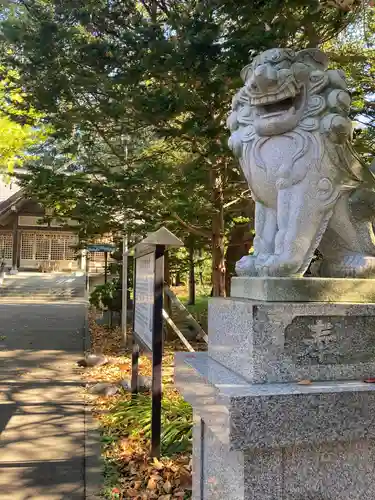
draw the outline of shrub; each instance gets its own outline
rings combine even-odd
[[[113,280],[102,285],[97,285],[92,292],[89,300],[91,305],[99,309],[107,309],[113,311],[121,311],[122,299],[122,288],[121,281],[117,278],[113,279]]]

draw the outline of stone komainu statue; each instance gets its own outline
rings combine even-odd
[[[262,276],[303,276],[317,248],[324,257],[318,272],[320,276],[343,277],[369,277],[375,275],[375,238],[371,221],[375,214],[375,178],[370,169],[362,164],[351,147],[352,126],[348,114],[351,102],[343,72],[339,70],[327,70],[328,59],[319,49],[308,49],[297,52],[290,49],[271,49],[257,56],[241,73],[244,85],[234,97],[228,123],[231,133],[229,144],[239,161],[256,203],[254,253],[244,257],[236,264],[237,275]]]

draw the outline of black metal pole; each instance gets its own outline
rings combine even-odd
[[[86,291],[88,294],[89,290],[89,257],[89,253],[86,249],[86,256],[85,267],[86,281]]]
[[[131,390],[132,394],[137,394],[138,392],[138,383],[139,361],[139,345],[135,340],[133,336],[132,347],[132,364],[131,385]]]
[[[159,457],[161,452],[161,414],[162,392],[162,365],[163,343],[163,318],[162,314],[163,306],[164,261],[165,245],[156,245],[155,254],[154,292],[153,326],[152,351],[152,418],[151,457]]]
[[[104,260],[105,270],[105,274],[104,278],[106,284],[107,283],[108,273],[108,253],[106,250],[104,253]]]
[[[132,365],[131,384],[131,388],[132,394],[137,394],[138,390],[138,383],[139,361],[139,345],[135,339],[135,317],[136,295],[136,257],[134,257],[133,262],[133,300],[132,331]]]

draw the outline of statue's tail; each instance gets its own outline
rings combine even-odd
[[[357,223],[368,221],[375,221],[375,192],[371,189],[362,188],[360,187],[352,192],[349,198],[349,203],[351,218]]]
[[[336,277],[372,277],[375,273],[375,237],[373,225],[375,221],[375,193],[369,189],[358,188],[350,193],[343,194],[337,202],[327,230],[322,239],[319,249],[324,257],[321,267],[322,275]]]
[[[375,256],[375,236],[374,232],[375,214],[375,193],[372,189],[362,188],[358,188],[352,192],[349,198],[349,206],[350,220],[353,227],[355,228],[362,252],[368,255]]]

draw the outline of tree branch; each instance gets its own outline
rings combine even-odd
[[[201,237],[207,238],[211,238],[211,232],[195,226],[182,220],[176,213],[171,213],[171,216],[176,220],[186,229],[192,234],[194,234]]]
[[[235,204],[244,199],[244,195],[250,192],[250,190],[248,189],[244,191],[240,194],[240,196],[233,200],[223,205],[224,210],[225,209],[229,207],[234,204]]]

